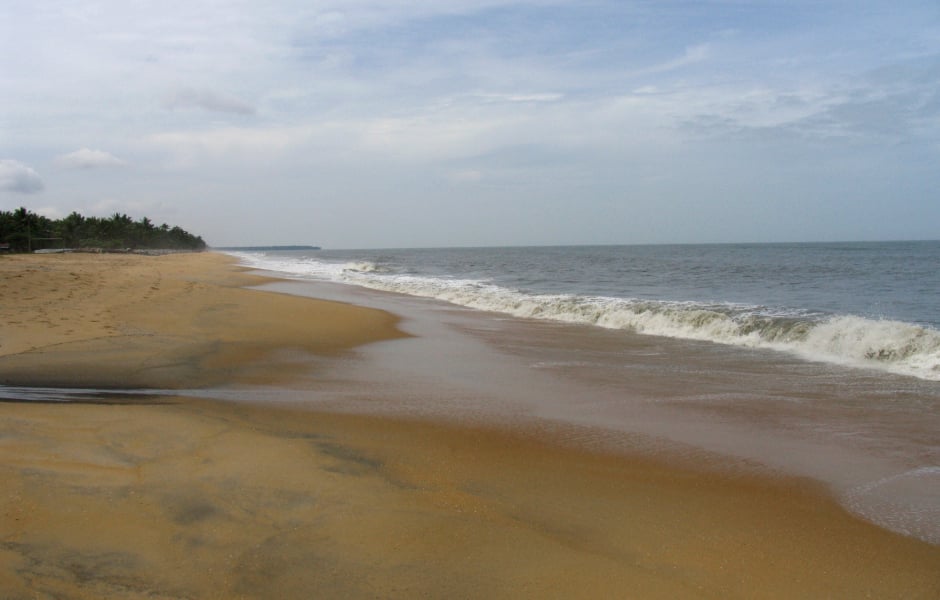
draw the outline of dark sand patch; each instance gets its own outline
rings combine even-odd
[[[854,519],[805,482],[715,475],[660,464],[562,449],[547,442],[485,431],[363,417],[328,415],[183,399],[166,405],[0,405],[0,422],[10,435],[0,440],[5,462],[0,469],[0,597],[138,598],[147,597],[298,598],[317,597],[567,597],[720,598],[865,597],[934,598],[940,590],[940,549],[890,533]]]

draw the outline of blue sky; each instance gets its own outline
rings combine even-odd
[[[216,245],[298,243],[343,247],[916,239],[940,239],[940,7],[936,2],[710,1],[697,2],[430,0],[143,2],[6,2],[0,12],[0,210],[25,207],[57,218],[73,211],[104,216],[117,212],[182,226]]]

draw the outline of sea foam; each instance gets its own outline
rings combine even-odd
[[[310,258],[287,258],[251,253],[232,253],[248,266],[306,279],[319,279],[356,285],[373,289],[435,299],[470,308],[520,317],[590,325],[672,338],[698,340],[745,347],[774,349],[795,354],[804,359],[886,371],[940,382],[940,332],[931,328],[895,320],[880,320],[851,315],[830,315],[800,310],[775,310],[768,307],[725,303],[675,302],[567,294],[537,294],[501,287],[483,280],[420,276],[394,273],[371,262],[332,263]]]

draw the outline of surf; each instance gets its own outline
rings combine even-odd
[[[940,331],[926,326],[896,320],[878,319],[849,314],[835,315],[806,310],[731,303],[657,300],[571,294],[539,294],[500,286],[482,279],[435,277],[398,273],[391,267],[368,261],[334,263],[309,257],[268,256],[262,253],[231,253],[248,266],[282,273],[294,277],[327,280],[383,291],[433,299],[468,308],[522,318],[547,320],[601,327],[642,334],[788,352],[807,360],[878,370],[940,382]]]

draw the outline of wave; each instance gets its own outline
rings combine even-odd
[[[847,491],[843,496],[843,500],[848,508],[860,516],[887,529],[924,540],[935,545],[940,545],[940,531],[937,530],[936,523],[940,522],[940,504],[936,503],[938,485],[940,481],[940,467],[931,465],[914,468],[859,485]],[[899,487],[904,489],[901,501],[897,496]]]
[[[346,263],[343,267],[343,272],[366,273],[378,272],[382,271],[379,266],[374,263],[366,261],[361,261],[359,262],[354,262]]]
[[[232,253],[249,266],[305,278],[321,279],[352,284],[373,289],[435,299],[470,308],[520,317],[590,325],[652,335],[790,352],[805,359],[881,370],[928,380],[940,381],[940,331],[914,324],[890,320],[880,320],[851,315],[833,315],[795,310],[789,311],[773,310],[767,307],[724,303],[672,302],[567,294],[536,294],[505,288],[482,280],[441,278],[397,274],[371,262],[336,264],[313,259],[281,259],[260,254]]]

